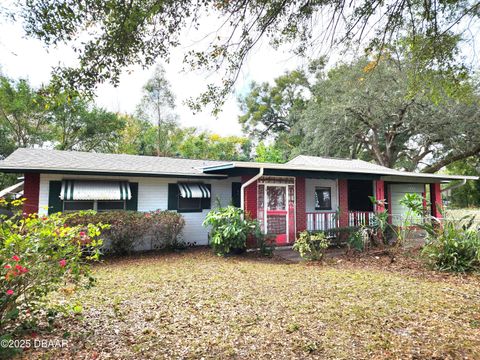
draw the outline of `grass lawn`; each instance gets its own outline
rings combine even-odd
[[[177,254],[151,255],[120,260],[110,260],[96,267],[97,287],[69,296],[69,301],[82,303],[82,315],[69,315],[59,320],[53,334],[40,336],[60,337],[68,330],[69,348],[41,353],[36,350],[25,353],[29,357],[64,358],[216,358],[255,358],[278,359],[283,358],[406,359],[480,358],[480,279],[475,276],[464,277],[438,274],[422,269],[415,269],[416,260],[406,258],[391,266],[386,258],[370,256],[354,261],[333,259],[327,264],[294,264],[278,259],[264,259],[248,255],[226,258],[215,257],[207,250],[191,250]]]

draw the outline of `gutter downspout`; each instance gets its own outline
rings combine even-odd
[[[465,185],[467,180],[467,179],[464,178],[461,182],[462,183],[455,184],[447,187],[441,190],[441,192],[445,192],[446,191],[455,189]]]
[[[243,213],[245,209],[244,202],[245,195],[244,192],[245,188],[260,178],[264,173],[264,169],[265,168],[261,167],[259,173],[250,179],[241,186],[241,209]]]

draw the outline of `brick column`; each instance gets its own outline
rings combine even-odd
[[[441,215],[440,210],[442,207],[442,201],[440,183],[432,183],[428,186],[430,186],[430,191],[431,211],[431,215],[434,217],[438,218],[442,218],[442,213]]]
[[[385,198],[385,184],[383,180],[376,180],[375,183],[375,196],[377,203],[376,207],[375,208],[375,212],[379,213],[385,211],[385,207],[384,203],[386,199]]]
[[[304,177],[296,177],[295,183],[296,185],[296,226],[297,234],[305,230],[306,230],[306,191],[305,193],[306,185],[306,181]]]
[[[339,227],[348,227],[349,223],[348,204],[348,180],[344,179],[339,179],[338,182],[339,204],[339,213],[340,211],[339,220]]]
[[[244,207],[245,213],[253,219],[257,219],[257,180],[244,189]],[[251,176],[242,176],[242,183],[244,183],[253,177]]]
[[[37,213],[39,206],[39,196],[40,178],[40,174],[36,173],[24,173],[24,193],[23,197],[26,199],[23,205],[23,212],[27,214]]]

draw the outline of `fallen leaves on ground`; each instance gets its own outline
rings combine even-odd
[[[82,314],[59,319],[53,336],[69,332],[69,348],[30,351],[25,354],[30,357],[105,359],[113,358],[144,359],[156,358],[217,359],[221,358],[256,359],[334,358],[339,359],[413,359],[480,358],[480,285],[477,276],[463,277],[447,275],[436,275],[405,254],[399,255],[392,265],[386,256],[335,257],[322,264],[290,263],[279,258],[267,259],[249,255],[221,258],[204,249],[196,249],[180,253],[143,256],[107,261],[94,269],[98,285],[88,290],[68,296],[68,301],[82,304]]]

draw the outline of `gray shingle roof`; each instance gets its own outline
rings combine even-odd
[[[384,167],[380,165],[368,162],[362,160],[352,159],[327,158],[312,156],[300,155],[286,163],[293,165],[301,165],[321,167],[330,168],[339,168],[350,169],[365,170],[390,171],[391,169]]]
[[[92,153],[84,152],[21,148],[17,150],[4,160],[0,162],[0,171],[22,173],[30,171],[65,173],[78,173],[146,176],[175,176],[198,177],[225,177],[228,169],[236,168],[251,169],[258,169],[262,168],[293,171],[336,172],[371,174],[381,175],[386,181],[395,181],[401,178],[408,178],[412,180],[447,180],[478,179],[478,177],[458,175],[428,174],[422,173],[404,172],[359,160],[325,158],[301,155],[285,164],[248,162],[233,162],[201,160],[118,154]]]
[[[31,149],[19,148],[4,160],[0,162],[0,170],[23,172],[30,170],[40,171],[71,172],[132,174],[145,175],[164,175],[199,176],[208,177],[213,175],[204,174],[201,168],[205,166],[209,166],[224,163],[219,161],[214,161],[196,160],[162,157],[130,155],[122,154],[113,154],[37,149]]]

